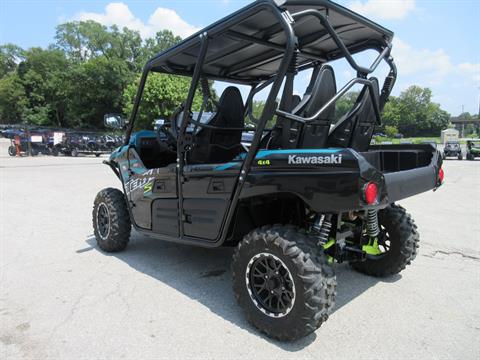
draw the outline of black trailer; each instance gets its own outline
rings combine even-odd
[[[326,320],[334,305],[336,281],[331,262],[349,262],[357,271],[374,276],[388,276],[399,272],[415,258],[420,236],[412,218],[396,201],[439,187],[443,182],[442,155],[432,145],[369,145],[375,128],[381,121],[381,113],[396,80],[397,72],[391,53],[393,32],[333,2],[322,0],[261,0],[251,4],[195,34],[150,60],[145,66],[126,133],[124,146],[115,151],[106,162],[120,179],[124,192],[109,187],[98,193],[94,203],[93,226],[98,245],[103,251],[121,251],[127,246],[132,226],[140,233],[157,239],[204,247],[235,246],[232,268],[235,295],[251,323],[266,334],[281,340],[293,340],[311,333]],[[191,77],[190,93],[169,120],[156,131],[144,130],[133,133],[145,84],[152,71]],[[335,102],[357,83],[364,86],[351,110],[334,123]],[[357,75],[337,91],[334,71],[328,63],[344,57]],[[312,75],[303,97],[294,95],[294,79],[308,68]],[[256,93],[268,89],[265,106],[258,120],[253,114],[252,101]],[[370,66],[359,65],[352,55],[372,49],[379,54]],[[213,79],[230,83],[219,99],[211,99],[209,84]],[[384,61],[391,69],[382,84],[370,74]],[[198,115],[194,116],[193,97],[200,87],[204,100]],[[105,119],[105,124],[118,128],[124,125],[121,117],[110,114]],[[245,103],[236,84],[250,85],[250,93]],[[242,142],[242,134],[252,133],[253,139]],[[265,125],[273,119],[276,125],[268,130]],[[248,116],[256,126],[244,125]]]
[[[121,145],[121,143],[118,136],[78,130],[68,130],[64,132],[58,132],[63,135],[61,141],[56,142],[52,150],[52,155],[56,156],[59,154],[76,157],[81,154],[88,155],[94,155],[98,157],[103,154],[111,154],[114,149]]]

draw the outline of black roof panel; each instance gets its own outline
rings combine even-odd
[[[291,14],[308,9],[315,9],[328,16],[329,22],[352,54],[370,48],[382,48],[392,40],[393,33],[377,24],[343,7],[328,0],[259,0],[218,21],[151,59],[147,66],[153,71],[188,75],[192,74],[200,48],[200,34],[208,33],[209,42],[203,72],[207,77],[245,83],[254,83],[270,77],[276,73],[283,55],[286,38],[280,22],[272,9],[286,10]],[[303,65],[319,59],[329,61],[343,56],[327,31],[314,16],[299,18],[292,26],[298,39],[301,55],[298,64]],[[270,42],[273,46],[267,46],[261,42]],[[255,41],[249,40],[248,37],[254,37]]]

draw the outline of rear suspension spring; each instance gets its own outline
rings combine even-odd
[[[331,220],[331,216],[322,214],[319,214],[313,226],[312,227],[319,241],[319,244],[322,245],[326,244],[328,242],[330,233],[332,226]]]
[[[379,232],[378,217],[378,211],[373,209],[369,209],[368,211],[367,209],[367,223],[366,227],[367,233],[369,237],[374,237],[378,236]]]

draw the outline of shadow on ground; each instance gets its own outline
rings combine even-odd
[[[132,268],[158,280],[206,306],[214,313],[242,328],[287,351],[294,352],[302,349],[315,341],[316,337],[315,333],[295,342],[285,343],[273,340],[260,333],[247,323],[241,309],[237,304],[232,290],[230,266],[233,248],[206,249],[169,243],[153,239],[134,233],[126,251],[119,253],[108,254],[103,253],[107,256],[114,256],[128,264]],[[381,280],[353,272],[348,265],[336,265],[337,281],[337,296],[334,312],[353,300]],[[77,250],[77,253],[82,253],[94,248],[100,251],[92,234],[86,241],[90,248]],[[395,282],[402,276],[398,275],[381,281]]]

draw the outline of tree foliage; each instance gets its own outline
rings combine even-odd
[[[46,49],[36,48],[24,50],[12,44],[0,45],[0,121],[4,123],[29,123],[29,124],[95,128],[103,127],[103,114],[111,112],[121,112],[125,107],[124,99],[129,97],[123,95],[129,85],[132,85],[148,59],[181,40],[168,30],[158,32],[154,37],[143,40],[138,32],[126,28],[120,29],[115,26],[107,27],[93,21],[74,21],[59,25],[56,30],[55,42]],[[176,82],[169,82],[161,85],[173,88],[164,90],[168,93],[178,90]]]
[[[144,89],[140,106],[135,124],[137,129],[152,128],[154,120],[159,119],[168,119],[179,105],[186,100],[190,85],[190,79],[185,77],[166,74],[151,73],[148,77]],[[125,114],[130,115],[132,110],[140,78],[136,78],[138,80],[126,87],[123,99],[125,104],[123,109]],[[191,109],[198,110],[202,102],[202,96],[198,90]]]
[[[446,129],[449,123],[450,114],[440,108],[440,105],[431,101],[432,95],[431,89],[413,85],[409,87],[396,98],[391,98],[389,102],[385,106],[382,118],[384,126],[393,126],[402,134],[407,137],[418,136],[439,136],[441,130]]]

